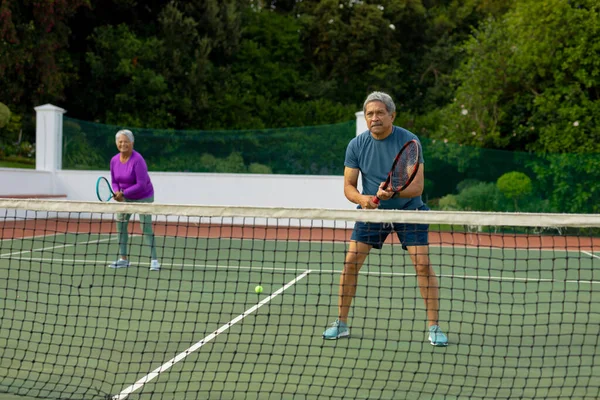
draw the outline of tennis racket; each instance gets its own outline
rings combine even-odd
[[[96,184],[96,190],[97,198],[103,202],[107,202],[113,198],[115,194],[108,180],[104,177],[99,177]]]
[[[395,158],[390,171],[385,181],[384,188],[391,187],[392,190],[397,193],[402,191],[410,185],[414,179],[419,169],[420,147],[416,139],[414,139],[407,142],[401,149]],[[372,200],[375,204],[380,204],[380,199],[375,196]]]

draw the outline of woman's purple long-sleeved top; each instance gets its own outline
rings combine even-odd
[[[146,163],[141,154],[133,150],[130,159],[125,163],[120,163],[120,154],[115,155],[110,162],[111,180],[113,191],[122,191],[124,196],[128,200],[138,200],[145,199],[154,195],[154,191]]]

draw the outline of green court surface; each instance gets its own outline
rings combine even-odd
[[[597,399],[600,379],[599,330],[600,255],[582,251],[452,247],[431,247],[430,257],[440,281],[440,324],[449,335],[449,347],[432,347],[427,340],[425,311],[410,259],[397,244],[372,252],[363,268],[351,314],[351,338],[323,341],[322,332],[336,318],[339,275],[346,251],[346,243],[218,239],[170,237],[157,238],[162,266],[161,272],[149,271],[149,259],[140,237],[132,238],[131,267],[123,269],[106,268],[117,248],[114,236],[81,234],[1,241],[0,261],[0,399],[60,398],[79,399],[271,399],[288,398],[435,399],[506,398],[537,399]],[[257,283],[265,287],[262,294],[253,293]]]

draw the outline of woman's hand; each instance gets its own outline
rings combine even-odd
[[[123,192],[121,191],[119,191],[114,194],[114,198],[115,200],[120,202],[124,201],[125,197],[124,199]]]

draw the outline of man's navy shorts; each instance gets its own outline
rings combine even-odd
[[[357,221],[355,224],[351,239],[352,240],[370,245],[377,249],[381,249],[383,244],[390,233],[396,232],[404,250],[407,250],[407,246],[417,246],[428,245],[428,224],[396,223],[373,223]],[[429,209],[425,204],[418,209],[424,211]]]

